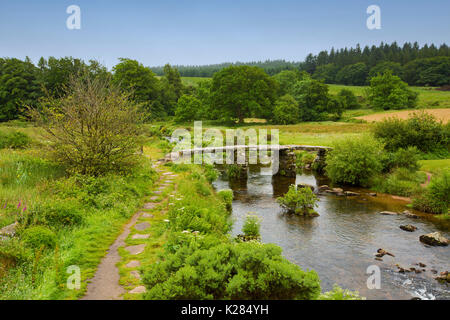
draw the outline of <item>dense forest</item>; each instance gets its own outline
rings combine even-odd
[[[350,85],[367,85],[369,78],[387,69],[391,69],[393,73],[399,76],[410,85],[425,86],[438,86],[450,84],[450,49],[445,43],[438,47],[434,44],[421,46],[416,42],[412,44],[407,42],[401,47],[395,42],[390,44],[382,43],[378,46],[366,46],[362,48],[358,45],[354,48],[345,48],[337,50],[333,48],[329,51],[321,51],[318,55],[309,54],[303,62],[289,62],[282,60],[270,60],[263,62],[253,62],[245,63],[241,62],[199,66],[176,66],[181,76],[190,77],[211,77],[220,70],[231,65],[239,66],[244,65],[261,67],[268,75],[273,75],[285,70],[292,70],[296,69],[307,72],[317,79],[322,79],[327,83],[332,83]],[[158,75],[163,75],[163,67],[153,67],[152,70]]]

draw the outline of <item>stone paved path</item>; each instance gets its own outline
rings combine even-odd
[[[151,227],[151,223],[146,221],[138,223],[139,218],[152,219],[153,215],[144,211],[138,211],[125,226],[123,231],[120,235],[110,247],[106,255],[101,261],[95,274],[88,284],[86,293],[82,300],[122,300],[126,290],[119,284],[120,276],[117,264],[122,260],[118,250],[122,246],[130,255],[139,256],[145,249],[146,243],[127,246],[125,241],[130,235],[133,228],[140,232],[145,232]],[[131,269],[130,274],[133,278],[140,280],[140,275],[137,269],[142,265],[138,258],[127,263],[125,267]],[[172,172],[163,170],[159,166],[157,172],[162,172],[159,188],[160,195],[166,187],[170,186],[164,178],[170,175],[175,176]],[[150,202],[143,205],[143,210],[153,210],[166,199],[162,199],[157,202]],[[136,233],[129,239],[146,241],[151,235],[148,234]],[[145,287],[140,284],[129,291],[130,294],[140,294],[145,293]],[[160,197],[152,197],[150,201],[157,201]],[[154,195],[157,192],[153,191]]]

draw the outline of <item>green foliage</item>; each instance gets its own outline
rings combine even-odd
[[[340,99],[343,105],[343,109],[347,110],[352,109],[357,109],[361,108],[361,106],[358,101],[356,96],[355,95],[352,90],[346,89],[341,89],[338,94],[338,99]]]
[[[309,78],[305,78],[305,79],[296,83],[293,90],[294,94],[293,95],[298,103],[300,111],[300,117],[302,121],[306,121],[325,120],[327,116],[326,114],[328,107],[329,100],[328,87],[327,85],[320,81]]]
[[[70,171],[85,174],[98,175],[113,171],[122,171],[127,170],[136,163],[136,155],[140,136],[140,132],[137,124],[140,118],[136,105],[129,100],[129,96],[121,92],[119,88],[111,83],[109,79],[93,78],[89,75],[85,74],[72,79],[64,97],[60,99],[48,98],[41,110],[33,110],[34,117],[45,128],[52,143],[52,154],[59,162],[65,164]]]
[[[178,122],[184,122],[186,121],[197,120],[197,113],[202,110],[202,106],[200,100],[193,96],[187,95],[182,95],[178,100],[176,107],[175,114],[175,120]]]
[[[450,83],[450,56],[441,57],[435,57],[422,59],[418,59],[410,62],[404,66],[404,76],[405,80],[411,85],[422,86],[440,86],[445,85]]]
[[[447,214],[450,206],[450,171],[447,169],[439,176],[432,178],[431,182],[426,191],[423,195],[419,196],[413,200],[413,207],[418,210],[430,213],[439,214]]]
[[[336,76],[339,70],[339,69],[335,64],[331,63],[328,64],[322,65],[321,65],[317,67],[313,75],[313,78],[317,80],[323,80],[326,84],[335,83],[336,79]]]
[[[233,192],[231,189],[227,189],[225,190],[221,190],[217,192],[218,197],[220,198],[225,205],[228,212],[231,212],[232,210]]]
[[[382,159],[383,167],[383,172],[388,172],[395,168],[405,168],[414,171],[418,170],[420,167],[419,163],[420,157],[420,153],[416,147],[409,147],[405,149],[401,148],[393,152],[385,152]]]
[[[254,215],[247,215],[243,226],[242,231],[243,232],[245,236],[255,238],[260,237],[260,220],[258,216]]]
[[[403,69],[400,63],[388,61],[384,61],[379,63],[375,66],[371,68],[368,77],[371,78],[376,76],[381,75],[389,71],[394,75],[399,77],[402,78],[403,76]]]
[[[284,125],[289,124],[296,124],[299,120],[299,110],[297,101],[290,95],[287,94],[279,98],[276,103],[274,108],[273,115],[273,122],[276,124],[280,124]]]
[[[339,285],[334,285],[333,290],[326,292],[322,294],[318,297],[318,300],[364,300],[364,298],[360,296],[358,292],[351,291],[347,289],[343,289],[338,286]]]
[[[297,168],[304,168],[307,166],[309,166],[310,167],[313,163],[317,155],[315,153],[311,153],[306,151],[297,151],[295,152],[296,156],[296,164]]]
[[[381,172],[382,168],[381,158],[383,150],[382,144],[370,136],[362,136],[358,137],[346,138],[335,142],[333,150],[329,151],[326,158],[326,172],[328,177],[335,183],[341,183],[355,185],[365,185],[371,177]]]
[[[238,120],[241,124],[246,117],[259,117],[269,119],[272,115],[272,108],[278,90],[276,81],[270,77],[261,69],[257,67],[241,66],[230,66],[214,74],[212,88],[211,87],[212,107],[216,109],[221,119],[225,121]]]
[[[56,235],[53,231],[46,227],[42,226],[33,226],[21,232],[21,237],[24,243],[29,246],[35,249],[39,249],[42,247],[49,249],[53,249],[56,245],[57,240]]]
[[[299,71],[295,70],[284,70],[277,74],[272,77],[277,81],[278,85],[278,94],[279,96],[283,96],[288,94],[292,94],[293,90],[293,87],[296,82],[296,81],[301,80],[302,76]]]
[[[14,132],[9,132],[5,134],[1,132],[0,133],[0,149],[5,148],[19,149],[27,147],[31,142],[31,140],[29,136],[24,133],[16,131]]]
[[[381,175],[376,177],[372,179],[371,183],[371,187],[376,191],[380,192],[385,193],[408,197],[417,194],[422,190],[420,184],[426,180],[426,174],[422,172],[418,172],[412,171],[407,168],[398,167],[390,173],[386,175]]]
[[[132,92],[131,98],[140,105],[146,114],[146,118],[150,119],[157,117],[161,117],[165,115],[165,111],[160,102],[160,88],[159,81],[154,74],[149,68],[145,67],[136,60],[126,59],[121,58],[120,63],[113,67],[114,74],[112,80],[113,83],[129,93]]]
[[[284,196],[277,198],[277,202],[285,209],[289,212],[300,215],[317,215],[313,208],[317,205],[318,198],[317,197],[310,188],[298,188],[294,185],[290,185],[288,192]]]
[[[245,168],[237,164],[230,164],[232,165],[227,165],[227,168],[226,173],[229,180],[238,180],[243,178],[246,177],[245,172],[244,173]]]
[[[213,246],[203,244],[201,240],[195,240],[188,245],[184,245],[172,255],[167,256],[164,261],[151,265],[144,275],[143,280],[148,289],[145,299],[266,299],[316,299],[320,292],[319,278],[314,271],[305,272],[282,257],[280,248],[272,244],[263,244],[251,242],[243,243],[223,243]]]
[[[22,225],[44,224],[50,227],[68,227],[81,224],[83,217],[83,213],[77,201],[59,200],[54,201],[49,201],[42,203],[34,204],[24,216],[21,222]]]
[[[37,100],[41,95],[38,70],[28,58],[24,61],[13,58],[0,58],[0,122],[15,119],[25,115],[25,105],[35,105]]]
[[[413,114],[406,120],[401,120],[397,118],[390,118],[377,123],[374,128],[374,136],[384,142],[386,149],[392,151],[400,148],[415,147],[421,151],[425,152],[429,152],[434,150],[448,147],[450,132],[450,125],[443,125],[442,122],[438,122],[435,117],[425,112],[418,112]]]
[[[413,108],[417,105],[418,97],[417,93],[409,89],[407,84],[401,80],[398,76],[393,75],[389,70],[385,73],[371,78],[369,92],[369,101],[372,107],[376,109],[386,110],[395,109]]]
[[[341,84],[350,85],[354,85],[361,86],[365,84],[368,73],[367,67],[365,63],[361,62],[355,64],[349,65],[343,68],[337,73],[336,78],[336,82]]]

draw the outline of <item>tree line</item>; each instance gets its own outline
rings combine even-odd
[[[303,62],[288,62],[284,60],[269,60],[262,62],[247,62],[227,63],[197,66],[186,66],[182,65],[176,66],[182,77],[211,77],[217,72],[229,66],[240,66],[244,65],[261,67],[268,75],[274,75],[284,70],[293,70],[306,71],[316,79],[323,80],[327,83],[350,85],[369,85],[369,79],[378,73],[390,69],[395,74],[410,85],[421,86],[440,86],[450,84],[450,48],[445,44],[438,46],[425,44],[421,48],[417,42],[413,43],[406,42],[402,47],[395,42],[388,44],[383,42],[378,46],[366,46],[362,49],[359,44],[354,48],[331,49],[330,51],[321,51],[317,55],[309,54]],[[163,67],[152,67],[151,69],[158,75],[164,75]]]

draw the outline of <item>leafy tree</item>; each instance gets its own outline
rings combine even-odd
[[[370,80],[369,97],[369,101],[374,109],[385,109],[383,110],[395,109],[414,108],[417,104],[417,100],[418,94],[409,89],[407,84],[401,80],[398,76],[394,76],[389,70],[385,73],[374,77]]]
[[[164,108],[169,115],[173,115],[175,111],[174,107],[181,96],[185,90],[185,89],[182,83],[180,75],[177,69],[172,67],[167,63],[164,68],[164,75],[161,79],[161,83],[162,95],[161,102]]]
[[[322,65],[318,66],[315,71],[313,75],[313,78],[317,80],[322,80],[326,83],[335,83],[336,79],[336,76],[339,70],[339,69],[335,64],[329,63],[331,64]]]
[[[294,97],[299,105],[300,115],[300,119],[304,121],[309,121],[324,120],[327,116],[328,105],[329,101],[328,86],[321,81],[315,80],[308,77],[305,79],[296,83],[293,90],[294,92]]]
[[[198,112],[202,109],[202,106],[200,100],[193,96],[186,95],[182,95],[178,101],[175,112],[175,118],[177,122],[181,122],[186,121],[195,120]]]
[[[387,71],[391,71],[392,74],[397,76],[401,78],[403,77],[403,69],[400,63],[388,61],[383,61],[378,64],[370,69],[369,74],[369,78],[375,77],[375,76],[386,73]]]
[[[355,64],[349,65],[343,68],[337,73],[336,78],[336,82],[347,85],[352,85],[361,86],[365,85],[368,72],[367,67],[365,63],[360,62]]]
[[[450,84],[450,57],[438,57],[423,59],[418,59],[413,61],[404,66],[405,79],[410,85],[427,86],[440,86]]]
[[[327,153],[325,169],[328,177],[335,183],[341,183],[353,185],[367,185],[370,178],[382,171],[382,160],[383,145],[372,137],[368,136],[362,136],[342,139],[336,142],[333,149]]]
[[[113,84],[120,87],[126,92],[132,92],[132,99],[141,105],[146,114],[146,118],[162,117],[165,113],[160,102],[160,92],[159,81],[154,74],[149,68],[145,67],[136,60],[121,58],[120,63],[113,67],[113,72],[114,72],[112,80]]]
[[[281,96],[292,93],[294,84],[299,80],[302,78],[302,74],[298,71],[290,70],[285,70],[272,77],[279,83],[279,88],[278,92],[279,96]]]
[[[0,58],[0,121],[8,121],[25,115],[25,105],[35,105],[37,100],[41,95],[41,91],[38,79],[38,70],[29,60],[23,61],[13,58]]]
[[[212,107],[211,94],[212,80],[203,80],[197,83],[194,93],[195,97],[200,100],[201,104],[201,108],[198,112],[197,116],[198,115],[200,119],[206,119],[211,120],[219,118],[218,112]]]
[[[329,96],[327,106],[327,111],[331,116],[334,121],[340,119],[345,108],[343,100],[333,96]]]
[[[273,113],[273,122],[277,124],[284,124],[282,125],[291,124],[296,124],[299,120],[299,110],[297,101],[290,95],[287,94],[278,99],[275,105]]]
[[[48,134],[48,139],[53,142],[51,146],[53,155],[72,172],[77,172],[82,174],[99,175],[109,172],[127,170],[133,163],[134,156],[137,150],[139,133],[137,126],[139,118],[136,105],[129,98],[129,94],[122,93],[119,87],[110,83],[109,79],[96,77],[87,74],[83,74],[72,78],[65,90],[65,95],[58,99],[50,96],[44,100],[40,109],[32,109],[33,114],[38,123],[44,127]]]
[[[341,89],[338,94],[338,99],[340,99],[342,103],[345,110],[352,109],[357,109],[361,107],[355,95],[352,90],[346,89]]]
[[[269,119],[272,115],[272,106],[276,98],[277,88],[276,82],[271,78],[261,69],[257,67],[241,66],[230,66],[214,74],[211,91],[212,97],[212,105],[220,114],[221,118],[228,121],[236,119],[241,123],[243,122],[245,117],[255,116]]]

